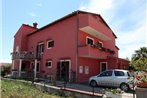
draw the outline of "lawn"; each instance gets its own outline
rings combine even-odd
[[[1,98],[63,98],[54,94],[50,94],[46,92],[41,91],[31,85],[32,84],[17,82],[18,81],[4,80],[0,80],[1,86]]]

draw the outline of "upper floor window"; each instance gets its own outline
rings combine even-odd
[[[100,42],[99,40],[99,46],[102,47],[103,47],[103,42]]]
[[[37,53],[43,53],[44,51],[44,43],[39,43],[37,46]]]
[[[94,43],[94,39],[90,37],[86,37],[86,44],[91,45],[95,44]]]
[[[53,47],[54,47],[54,41],[53,40],[49,40],[47,43],[47,49],[49,49]]]
[[[16,52],[19,52],[19,46],[16,46]]]

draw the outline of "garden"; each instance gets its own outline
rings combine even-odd
[[[56,94],[49,94],[48,92],[44,91],[38,89],[33,86],[31,85],[33,84],[24,83],[17,81],[4,80],[0,80],[1,84],[1,98],[65,98],[63,97],[62,97]]]

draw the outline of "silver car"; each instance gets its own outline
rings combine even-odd
[[[114,69],[112,70],[108,70],[103,72],[96,76],[91,77],[89,80],[90,85],[93,86],[100,86],[115,87],[121,87],[119,88],[125,91],[127,91],[133,87],[133,85],[128,82],[132,80],[130,79],[133,79],[133,77],[130,72],[126,70]]]

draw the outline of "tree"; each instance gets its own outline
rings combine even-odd
[[[134,68],[136,70],[147,70],[147,47],[141,47],[140,49],[135,51],[135,55],[134,53],[131,59],[131,64]]]

